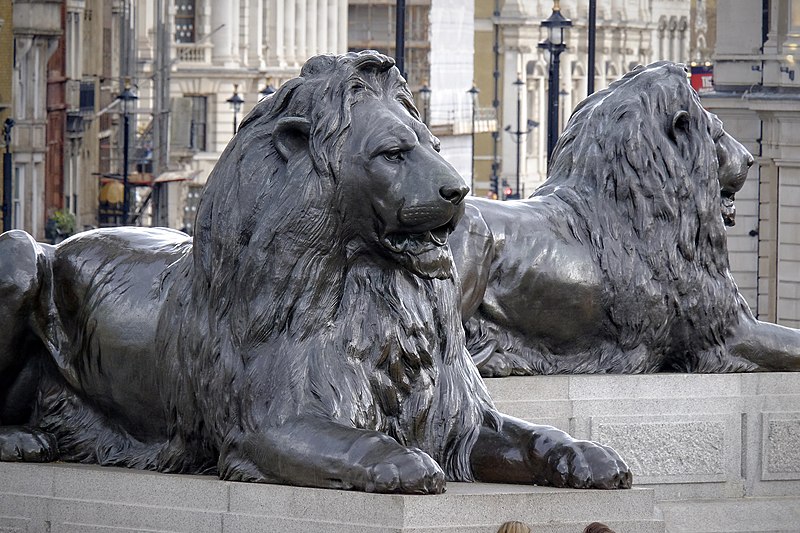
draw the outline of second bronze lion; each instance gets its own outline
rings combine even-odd
[[[800,331],[756,321],[730,274],[724,225],[734,222],[734,194],[742,188],[753,158],[744,147],[725,132],[719,119],[703,109],[681,66],[663,61],[631,72],[608,88],[589,97],[577,107],[553,153],[548,181],[528,200],[504,202],[467,198],[466,214],[451,241],[463,288],[463,313],[469,348],[483,375],[575,373],[708,372],[764,370],[800,370]]]

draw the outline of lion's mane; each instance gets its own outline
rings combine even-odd
[[[622,352],[643,353],[637,347],[646,346],[648,354],[636,371],[672,370],[676,371],[715,372],[743,369],[741,362],[731,360],[723,343],[728,329],[737,321],[740,298],[729,268],[725,230],[720,213],[720,190],[715,142],[722,128],[702,107],[681,66],[666,62],[636,69],[581,103],[575,110],[554,151],[548,180],[533,196],[554,196],[567,204],[574,215],[569,224],[576,239],[593,249],[604,279],[607,315]],[[688,126],[672,135],[670,129],[675,113],[682,110],[689,112]]]
[[[469,454],[482,419],[495,411],[467,355],[460,321],[457,280],[423,280],[400,268],[376,267],[366,251],[354,258],[343,233],[348,209],[338,190],[341,149],[350,130],[352,106],[368,93],[390,94],[418,118],[411,96],[391,59],[373,52],[311,58],[300,74],[252,110],[212,171],[198,210],[192,259],[168,274],[186,282],[176,284],[159,322],[160,353],[173,358],[171,375],[181,376],[173,386],[170,442],[159,468],[185,471],[203,463],[231,479],[263,480],[253,467],[230,463],[242,436],[306,413],[335,419],[347,426],[383,431],[405,445],[420,447],[438,461],[450,479],[470,479]],[[285,117],[302,117],[309,121],[308,157],[284,160],[274,146],[272,132],[277,121]]]

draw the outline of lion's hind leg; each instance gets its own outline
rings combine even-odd
[[[65,461],[97,464],[105,466],[120,466],[148,470],[158,470],[158,457],[166,443],[166,438],[161,439],[156,436],[148,440],[138,438],[127,431],[122,420],[115,420],[63,382],[59,375],[44,377],[37,408],[37,426],[45,431],[53,434],[57,438],[60,459]]]
[[[43,276],[47,274],[42,267],[46,261],[44,250],[28,234],[15,230],[0,235],[0,461],[25,461],[40,462],[56,460],[58,454],[55,436],[50,433],[30,425],[39,382],[40,361],[47,351],[31,327],[31,323],[37,314]]]

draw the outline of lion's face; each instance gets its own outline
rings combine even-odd
[[[716,152],[719,165],[718,176],[721,198],[721,209],[723,220],[726,226],[735,226],[735,207],[734,203],[735,195],[743,186],[747,177],[749,167],[753,164],[754,159],[747,149],[722,129],[721,123],[716,116],[712,116],[714,122],[718,124],[720,133],[715,139]]]
[[[452,258],[447,239],[463,213],[463,200],[469,189],[459,174],[438,154],[439,142],[422,123],[412,117],[403,105],[389,95],[381,96],[370,95],[356,103],[352,109],[350,135],[344,146],[339,178],[340,202],[345,212],[344,220],[348,233],[421,277],[445,279],[453,276]]]

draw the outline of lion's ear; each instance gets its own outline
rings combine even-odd
[[[308,149],[308,141],[310,130],[310,124],[307,119],[300,117],[285,117],[278,120],[274,127],[272,135],[273,142],[277,150],[284,160],[289,160],[292,155],[304,151]]]
[[[670,135],[673,140],[677,140],[678,134],[681,133],[686,134],[689,132],[690,116],[688,112],[684,110],[679,110],[673,116],[670,131]]]

